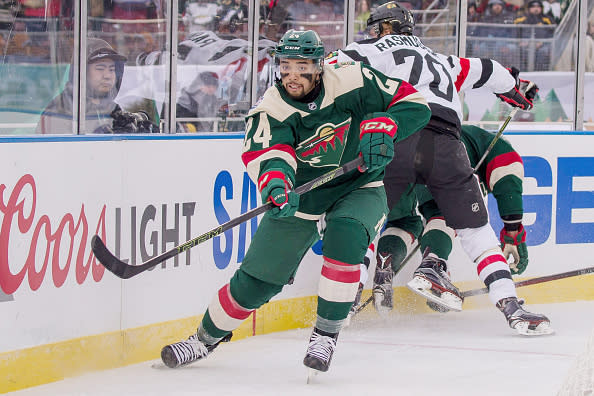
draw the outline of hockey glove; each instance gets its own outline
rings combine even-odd
[[[360,125],[360,151],[368,171],[372,171],[384,168],[392,159],[394,155],[394,141],[398,126],[390,117],[388,113],[377,112],[367,115]]]
[[[260,185],[262,202],[270,201],[276,206],[268,212],[274,217],[286,217],[293,216],[297,211],[299,204],[299,195],[291,190],[291,185],[286,179],[284,174],[279,171],[269,171],[261,176],[258,184]]]
[[[507,259],[510,255],[513,257],[513,262],[510,263],[510,269],[513,275],[520,274],[524,272],[528,264],[528,252],[526,242],[526,233],[524,227],[520,225],[515,236],[513,236],[503,227],[500,233],[500,239],[504,257]]]
[[[530,110],[533,106],[533,100],[536,95],[538,88],[536,84],[527,80],[523,80],[519,78],[519,70],[514,67],[508,70],[514,78],[516,82],[514,88],[507,92],[496,94],[498,98],[514,107],[517,107],[523,110]]]

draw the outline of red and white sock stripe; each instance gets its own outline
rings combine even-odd
[[[489,289],[489,299],[495,304],[503,298],[510,297],[517,297],[514,283],[513,282],[508,264],[504,257],[499,249],[493,249],[486,252],[476,260],[477,266],[477,272],[480,278]]]
[[[326,301],[335,302],[352,302],[356,295],[360,278],[360,264],[349,264],[328,258],[324,256],[324,261],[319,284],[318,295]]]
[[[225,284],[218,292],[213,299],[208,308],[209,314],[215,326],[221,330],[230,331],[235,330],[253,311],[240,306],[235,300],[231,294],[229,284]]]

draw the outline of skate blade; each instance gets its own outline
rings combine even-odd
[[[320,371],[317,370],[312,368],[308,368],[307,371],[306,383],[308,384],[312,384]]]
[[[526,322],[521,322],[516,325],[515,329],[520,335],[527,336],[534,336],[549,335],[554,333],[554,329],[551,328],[549,323],[544,322],[540,324],[534,329],[529,329],[529,324]]]
[[[410,290],[443,307],[458,312],[462,311],[462,300],[453,294],[448,292],[443,292],[440,296],[436,296],[431,290],[432,283],[424,278],[417,276],[407,283],[407,286]]]

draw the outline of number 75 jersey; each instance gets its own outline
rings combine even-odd
[[[407,81],[417,89],[426,99],[432,111],[432,117],[460,126],[462,119],[462,108],[458,93],[467,89],[485,87],[496,93],[507,92],[515,86],[515,80],[503,66],[494,60],[474,58],[460,58],[453,55],[448,56],[435,52],[424,45],[418,37],[414,36],[390,34],[382,37],[349,44],[345,49],[332,52],[326,59],[326,65],[348,61],[359,61],[371,66],[389,77]]]

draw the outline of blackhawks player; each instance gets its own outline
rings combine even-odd
[[[450,227],[455,229],[467,254],[476,264],[479,277],[489,289],[489,298],[504,314],[512,328],[520,329],[527,328],[526,332],[546,332],[550,321],[543,315],[534,315],[522,310],[517,300],[516,292],[508,264],[499,247],[498,240],[488,222],[487,211],[460,136],[462,108],[457,93],[470,88],[487,87],[505,102],[522,109],[530,109],[537,89],[533,83],[519,79],[517,69],[507,70],[497,62],[489,59],[463,58],[442,55],[425,46],[417,36],[413,36],[414,20],[410,11],[395,2],[388,2],[378,7],[368,18],[368,28],[376,33],[378,37],[351,44],[328,59],[328,63],[356,60],[370,65],[390,76],[408,81],[426,97],[432,112],[432,117],[424,130],[396,148],[394,159],[386,169],[385,182],[389,208],[395,207],[413,183],[426,184]],[[449,309],[461,311],[462,297],[458,289],[450,282],[445,263],[438,260],[434,253],[429,253],[424,258],[408,286],[414,291]],[[377,247],[377,268],[388,268],[402,261],[402,257],[394,256],[407,250],[400,249],[397,244],[405,240],[409,250],[413,238],[402,234],[391,222],[396,219],[392,211]],[[383,292],[391,302],[392,287],[385,290],[375,289],[376,302],[381,302]],[[391,284],[391,278],[376,279],[378,284]],[[413,168],[408,165],[415,160]]]
[[[430,111],[424,98],[407,82],[386,77],[370,67],[354,62],[332,66],[323,66],[324,47],[316,31],[289,31],[280,39],[274,57],[281,77],[266,92],[259,104],[248,113],[242,159],[261,193],[262,200],[272,202],[277,206],[264,215],[241,265],[228,284],[222,287],[209,305],[196,333],[186,340],[163,347],[161,357],[166,366],[176,367],[204,358],[233,330],[255,310],[281,291],[284,285],[290,284],[305,253],[318,238],[317,220],[325,214],[326,227],[324,235],[323,262],[318,292],[317,320],[311,336],[304,361],[305,366],[318,371],[328,371],[339,332],[355,298],[359,281],[361,263],[368,246],[378,233],[387,215],[386,196],[382,181],[385,167],[393,156],[394,148],[425,126],[430,116]],[[299,196],[292,189],[358,157],[363,157],[368,170],[350,172]]]

